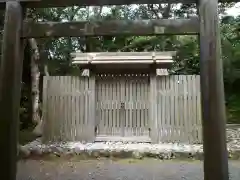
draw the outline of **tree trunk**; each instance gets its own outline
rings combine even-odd
[[[36,136],[41,136],[42,134],[42,118],[40,118],[39,97],[40,99],[39,93],[40,93],[39,89],[40,75],[39,65],[40,59],[39,48],[38,50],[37,42],[36,40],[32,38],[33,39],[29,39],[29,44],[31,48],[31,75],[32,85],[31,89],[32,93],[32,121],[37,124],[33,132]]]

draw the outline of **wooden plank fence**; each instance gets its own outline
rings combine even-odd
[[[155,105],[150,106],[152,102],[150,97],[151,91],[151,83],[145,79],[150,77],[142,77],[142,81],[131,81],[136,84],[130,84],[132,77],[125,81],[114,82],[109,81],[96,81],[96,88],[94,83],[95,79],[87,77],[55,76],[44,77],[43,101],[44,125],[44,134],[43,136],[45,141],[93,141],[100,136],[105,135],[116,139],[120,137],[134,137],[141,141],[141,137],[145,142],[147,137],[151,138],[154,142],[175,142],[198,143],[202,143],[201,116],[200,87],[200,77],[196,75],[173,75],[169,76],[158,76],[154,78],[156,82],[156,92],[152,99],[156,97],[154,101]],[[156,113],[151,120],[151,109],[154,106]],[[125,113],[120,117],[122,105],[125,109]],[[121,86],[120,82],[124,82],[124,86]],[[149,132],[152,128],[156,129],[152,132]],[[102,87],[100,92],[98,87]],[[118,89],[120,92],[114,92]],[[108,127],[105,125],[109,122]],[[107,111],[104,114],[103,110]]]
[[[158,136],[160,142],[179,142],[198,143],[202,143],[201,108],[200,83],[200,76],[192,75],[173,75],[171,76],[157,76],[157,105],[158,127]]]
[[[150,142],[149,131],[148,117],[149,113],[149,78],[148,74],[114,74],[116,75],[108,74],[102,74],[96,77],[97,118],[97,140],[105,139],[112,140],[119,139],[123,140],[124,138],[128,140],[142,142]]]
[[[82,77],[60,76],[52,76],[46,77],[45,75],[44,79],[43,102],[44,130],[43,137],[44,141],[88,141],[92,139],[92,135],[94,128],[89,120],[90,114],[89,108],[90,106],[89,100],[91,95],[96,93],[90,91],[90,78],[81,76]]]

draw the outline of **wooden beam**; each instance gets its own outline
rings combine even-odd
[[[115,61],[116,63],[119,61],[135,61],[133,62],[147,60],[153,62],[155,62],[163,60],[171,60],[174,58],[172,57],[176,55],[176,52],[172,51],[166,51],[164,52],[99,52],[83,53],[79,52],[73,53],[71,53],[72,58],[73,56],[73,61],[77,61],[75,62],[81,61],[86,63],[90,63],[94,61],[104,61],[108,62],[111,61]]]
[[[155,144],[159,143],[158,128],[157,111],[157,84],[156,69],[157,67],[153,65],[151,67],[152,72],[151,70],[150,75],[150,92],[149,96],[150,102],[150,106],[149,110],[150,120],[149,127],[150,131],[150,135],[152,143],[156,143]]]
[[[57,37],[68,37],[91,36],[102,36],[107,35],[111,36],[120,35],[148,35],[171,34],[197,34],[199,31],[199,23],[198,18],[194,18],[188,19],[172,19],[150,20],[120,20],[98,21],[94,22],[94,21],[89,22],[85,21],[79,22],[41,22],[37,23],[31,22],[25,22],[22,37],[27,38],[34,37],[34,38]]]
[[[200,28],[200,66],[202,102],[203,132],[204,166],[204,180],[228,180],[228,155],[226,145],[226,119],[224,99],[223,71],[222,65],[221,54],[220,34],[218,14],[218,0],[199,0],[199,4]]]
[[[22,7],[18,1],[12,1],[6,3],[5,21],[3,38],[2,53],[2,59],[0,73],[0,113],[1,117],[0,132],[1,132],[0,141],[1,148],[0,149],[2,155],[1,162],[2,166],[0,175],[0,179],[12,180],[16,180],[16,172],[17,152],[18,134],[19,128],[18,124],[19,120],[19,112],[20,102],[21,88],[22,66],[22,60],[23,60],[21,51],[22,51],[21,47],[20,32],[22,25],[23,18],[22,17]]]
[[[30,1],[26,3],[26,6],[29,8],[39,8],[54,7],[58,7],[77,6],[95,6],[114,5],[121,5],[140,4],[152,4],[171,3],[179,3],[190,4],[195,3],[198,1],[196,0],[39,0],[19,0],[22,1]],[[1,0],[0,3],[0,7],[3,8],[4,8],[5,4],[5,2],[12,1],[14,0]],[[220,2],[237,2],[240,0],[220,0]],[[37,1],[38,2],[33,2],[33,1]]]

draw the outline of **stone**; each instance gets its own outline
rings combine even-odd
[[[134,157],[132,158],[138,159],[142,159],[143,157],[143,153],[142,153],[138,151],[133,151],[132,156]]]

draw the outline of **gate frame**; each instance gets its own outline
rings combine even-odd
[[[130,142],[134,142],[147,143],[151,143],[152,141],[152,140],[151,136],[145,137],[147,136],[133,136],[135,135],[129,136],[124,136],[120,135],[118,136],[114,136],[108,135],[110,136],[101,135],[97,135],[96,133],[96,141],[113,141]],[[138,74],[136,73],[130,73],[133,71],[130,71],[135,69],[129,69],[129,71],[125,71],[123,75],[125,74],[136,75]],[[107,74],[114,75],[122,75],[122,73],[113,73],[114,71],[114,69],[111,69],[112,73],[108,72]],[[150,78],[151,77],[147,76],[147,85],[149,89],[150,87]],[[98,123],[96,122],[95,128],[99,127],[98,126]],[[151,129],[151,128],[152,127],[148,126],[148,130]],[[122,129],[123,132],[125,130],[123,126]],[[148,121],[149,125],[150,125],[151,121]],[[139,73],[144,74],[139,71]],[[98,87],[97,89],[96,87],[96,93],[97,91]],[[127,82],[127,78],[126,76],[126,80]],[[107,73],[102,73],[105,74]],[[96,80],[97,82],[97,77]],[[150,108],[149,111],[150,113]],[[101,76],[101,73],[100,74]],[[96,102],[97,104],[97,101]]]

